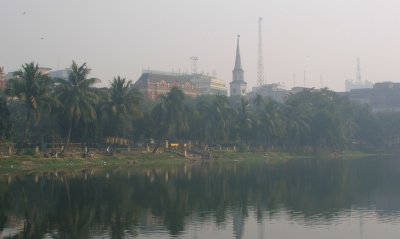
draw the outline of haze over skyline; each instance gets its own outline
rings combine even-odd
[[[236,35],[241,34],[240,47],[245,79],[249,83],[248,91],[256,84],[257,62],[258,17],[263,17],[263,48],[266,83],[283,82],[289,87],[293,86],[293,74],[296,73],[296,86],[303,86],[303,71],[307,72],[307,87],[320,87],[320,76],[323,75],[323,85],[335,90],[344,90],[344,80],[355,78],[356,58],[360,56],[363,79],[374,82],[389,81],[400,82],[399,64],[400,60],[399,1],[393,0],[304,0],[300,1],[290,0],[234,0],[193,0],[189,1],[175,0],[121,0],[117,1],[95,0],[3,0],[0,10],[0,28],[2,32],[0,43],[0,66],[4,66],[6,71],[18,70],[23,63],[34,61],[40,65],[55,69],[68,67],[74,59],[79,64],[86,62],[92,70],[92,76],[100,78],[104,86],[117,75],[137,81],[143,69],[190,72],[190,56],[199,57],[198,70],[211,73],[215,69],[218,77],[229,83],[232,79],[236,45]]]

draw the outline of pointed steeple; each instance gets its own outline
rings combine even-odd
[[[240,35],[238,35],[237,40],[237,45],[236,54],[235,65],[234,69],[237,70],[237,69],[242,70],[241,60],[240,53],[239,43]]]
[[[239,45],[239,39],[240,35],[238,35],[237,42],[236,56],[234,68],[232,72],[233,76],[232,82],[230,84],[230,95],[233,96],[237,96],[237,95],[241,96],[245,96],[246,94],[247,83],[244,80],[244,72],[242,68],[241,61]]]

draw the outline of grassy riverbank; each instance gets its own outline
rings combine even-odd
[[[36,171],[70,170],[75,170],[87,168],[96,168],[119,167],[130,167],[160,165],[160,166],[165,165],[177,164],[185,162],[184,158],[174,154],[165,152],[156,154],[146,153],[116,154],[111,156],[98,154],[93,159],[82,158],[81,155],[75,155],[63,158],[46,158],[38,156],[22,155],[17,155],[6,158],[0,159],[0,173],[9,173],[23,171],[23,172]]]
[[[0,174],[8,173],[45,171],[68,170],[77,170],[87,168],[102,168],[125,167],[159,167],[177,164],[182,164],[189,161],[184,158],[175,154],[166,152],[158,153],[154,154],[145,152],[134,152],[123,154],[116,154],[111,156],[103,155],[97,155],[92,159],[85,159],[78,155],[71,155],[70,157],[54,159],[55,158],[44,158],[39,156],[21,155],[17,155],[6,158],[0,159]],[[383,156],[382,152],[374,152],[346,151],[342,154],[334,154],[326,152],[320,153],[289,152],[277,151],[270,151],[267,155],[262,152],[244,152],[222,151],[217,151],[213,153],[217,163],[218,162],[254,161],[267,159],[275,162],[299,159],[312,158],[322,158],[349,159],[366,157],[371,156]]]

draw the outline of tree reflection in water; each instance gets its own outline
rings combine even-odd
[[[284,211],[290,216],[290,220],[306,224],[333,223],[337,215],[355,208],[365,208],[375,210],[378,216],[384,219],[398,214],[400,210],[400,190],[396,182],[400,181],[400,162],[390,159],[380,160],[371,158],[359,160],[297,160],[273,164],[241,162],[220,164],[194,165],[188,164],[157,169],[118,169],[111,171],[85,171],[72,173],[62,172],[33,175],[13,175],[12,180],[8,183],[8,175],[1,176],[0,189],[0,228],[2,232],[14,227],[14,238],[40,238],[50,235],[54,238],[87,238],[103,235],[113,238],[135,237],[141,233],[161,231],[167,229],[170,235],[178,235],[185,232],[189,220],[212,223],[218,227],[223,226],[231,219],[233,234],[237,239],[242,237],[246,218],[254,216],[259,224],[259,230],[263,232],[262,224],[266,214],[271,219],[277,213]],[[22,223],[23,228],[16,227]]]

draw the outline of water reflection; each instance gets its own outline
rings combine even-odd
[[[337,238],[339,234],[347,238],[373,238],[383,234],[388,238],[396,238],[399,232],[398,225],[400,221],[400,188],[397,183],[400,179],[400,161],[393,159],[364,159],[347,161],[333,160],[298,160],[273,164],[240,162],[221,164],[188,164],[166,168],[138,169],[133,168],[108,171],[84,170],[77,172],[51,172],[42,174],[20,175],[0,175],[0,237],[33,238],[123,238],[127,237],[144,238],[168,238],[172,235],[179,238],[326,238]]]

